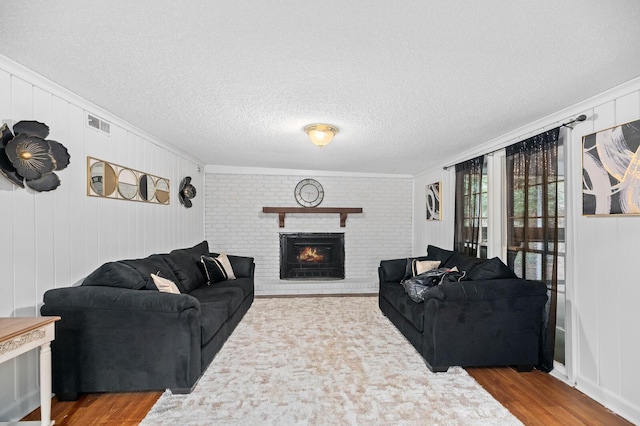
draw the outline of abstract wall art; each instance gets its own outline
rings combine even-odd
[[[438,182],[426,185],[426,220],[441,220],[441,205],[440,201],[441,197],[441,182]]]
[[[640,119],[632,122],[620,125],[591,134],[583,137],[583,215],[640,215]]]

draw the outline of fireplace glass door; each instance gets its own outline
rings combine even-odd
[[[280,238],[280,279],[345,279],[344,258],[344,233],[281,233]]]

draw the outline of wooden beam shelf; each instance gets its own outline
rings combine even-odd
[[[279,227],[281,228],[285,226],[285,215],[288,213],[317,214],[325,214],[336,213],[340,215],[340,227],[345,227],[348,214],[356,214],[364,212],[362,208],[342,208],[320,207],[263,207],[263,213],[275,213],[279,214]]]

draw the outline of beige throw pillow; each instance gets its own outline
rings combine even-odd
[[[418,275],[431,270],[439,268],[441,262],[437,260],[425,260],[423,261],[413,260],[412,268],[412,272],[414,276]]]
[[[226,254],[225,253],[221,253],[220,255],[215,258],[220,262],[226,273],[227,277],[227,279],[232,280],[236,279],[233,269],[229,260]]]
[[[180,294],[179,290],[174,282],[168,279],[159,276],[155,274],[151,274],[151,278],[153,279],[154,283],[160,292],[165,292],[175,294]]]

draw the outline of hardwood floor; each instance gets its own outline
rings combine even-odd
[[[467,368],[468,373],[513,414],[526,425],[633,425],[631,423],[613,413],[575,389],[550,375],[536,370],[526,373],[520,373],[511,368],[504,367],[500,368]]]
[[[631,425],[631,423],[614,414],[573,388],[547,374],[536,371],[528,373],[519,373],[512,369],[504,368],[470,368],[466,370],[488,391],[526,425]],[[112,426],[121,425],[136,425],[143,419],[159,397],[162,392],[143,392],[139,393],[104,394],[84,394],[76,402],[60,402],[54,397],[52,401],[52,416],[57,426],[82,426],[93,424]],[[38,408],[22,420],[40,420],[40,414]]]
[[[163,392],[139,392],[141,393],[82,394],[77,401],[69,401],[59,402],[55,396],[52,400],[51,414],[56,426],[83,426],[90,425],[113,426],[136,426],[145,416]],[[40,410],[38,408],[23,419],[27,421],[40,420]]]

